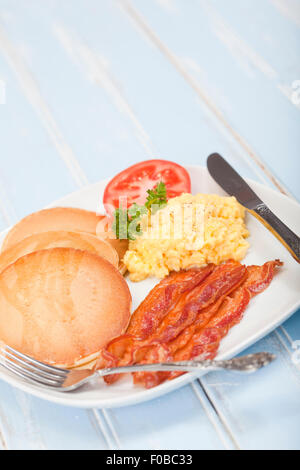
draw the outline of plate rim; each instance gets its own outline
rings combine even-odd
[[[185,385],[206,374],[206,371],[195,373],[187,373],[171,381],[167,381],[160,385],[150,389],[143,390],[143,393],[134,393],[124,398],[120,397],[113,397],[109,399],[88,399],[83,402],[82,399],[67,400],[68,393],[56,392],[48,394],[46,389],[33,385],[14,377],[1,369],[0,370],[0,379],[12,386],[43,400],[64,406],[87,409],[92,408],[114,408],[139,404],[176,390]],[[249,347],[264,337],[288,319],[300,306],[300,295],[299,299],[286,311],[284,316],[277,320],[268,324],[262,329],[258,335],[253,335],[242,343],[240,343],[228,353],[219,355],[219,359],[225,359],[236,355],[245,349]],[[105,178],[97,182],[86,185],[81,188],[66,195],[59,199],[54,201],[44,208],[49,208],[59,206],[63,207],[63,200],[75,196],[79,196],[88,189],[95,187],[100,184],[105,184],[112,178]],[[278,197],[285,199],[288,203],[293,205],[300,211],[300,204],[294,199],[285,194],[280,192],[269,186],[248,178],[244,178],[246,182],[258,188],[266,189]],[[190,172],[196,169],[208,172],[207,168],[201,165],[182,165]],[[0,237],[9,231],[11,227],[0,232]]]

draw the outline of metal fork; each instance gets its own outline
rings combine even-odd
[[[214,370],[231,370],[243,372],[253,372],[267,365],[275,359],[276,355],[266,352],[262,352],[248,355],[227,360],[198,360],[175,362],[151,364],[143,364],[112,368],[108,368],[95,371],[86,369],[68,370],[52,366],[38,361],[6,345],[0,346],[0,365],[16,375],[27,381],[43,387],[61,392],[67,392],[75,390],[98,377],[103,377],[107,375],[143,371],[176,371],[193,372],[203,370],[211,371]]]

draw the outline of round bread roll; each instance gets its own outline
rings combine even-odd
[[[123,275],[126,273],[127,269],[126,265],[123,263],[123,259],[128,248],[129,243],[128,239],[117,239],[110,227],[112,222],[108,217],[104,216],[101,220],[99,220],[97,225],[96,232],[97,237],[103,240],[107,240],[111,245],[117,252],[119,257],[119,270]]]
[[[37,233],[28,237],[9,248],[0,254],[0,273],[9,265],[15,262],[18,258],[35,251],[59,247],[68,247],[87,251],[98,254],[118,268],[119,260],[118,254],[111,244],[108,243],[104,240],[102,240],[91,234],[83,232],[55,231],[49,232]]]
[[[67,231],[85,232],[96,235],[96,228],[98,223],[102,220],[104,216],[98,215],[94,212],[76,208],[54,207],[56,208],[45,209],[31,214],[24,218],[19,222],[10,230],[5,239],[2,246],[2,252],[27,237],[33,234],[37,233],[62,230]]]
[[[43,362],[67,368],[74,367],[90,361],[113,338],[125,332],[130,317],[131,297],[126,281],[112,264],[95,254],[71,248],[55,248],[33,252],[20,258],[13,264],[7,267],[0,275],[0,341]]]
[[[36,212],[24,218],[13,227],[8,233],[2,245],[1,251],[4,251],[31,235],[39,233],[64,230],[62,231],[82,232],[89,233],[107,241],[115,248],[118,254],[120,262],[120,270],[123,274],[126,270],[121,262],[128,247],[128,240],[119,240],[114,238],[112,233],[106,229],[108,219],[103,215],[99,215],[95,212],[77,208],[63,207],[55,207]]]

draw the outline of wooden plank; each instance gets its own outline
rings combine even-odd
[[[63,6],[58,2],[52,2],[51,9],[41,8],[37,2],[31,2],[34,7],[33,11],[27,6],[18,5],[18,13],[13,12],[13,20],[5,22],[6,33],[17,42],[25,42],[24,48],[30,52],[30,68],[34,73],[35,79],[47,100],[65,138],[71,142],[78,161],[90,181],[109,176],[130,163],[153,156],[162,156],[180,162],[204,164],[208,154],[215,150],[220,151],[246,176],[264,181],[265,177],[262,171],[242,159],[246,156],[237,144],[219,128],[210,112],[204,108],[183,78],[174,73],[174,69],[137,30],[132,28],[133,23],[118,6],[118,2],[90,2],[86,4],[77,1],[70,10],[68,1]],[[117,40],[114,31],[118,31],[119,37],[126,37],[126,41]],[[87,15],[88,21],[78,21]],[[34,41],[37,33],[41,41]],[[32,26],[33,15],[36,20]],[[58,74],[57,69],[65,72]],[[160,70],[156,75],[153,70]],[[109,17],[112,23],[106,22]],[[9,1],[7,8],[11,8]],[[88,119],[81,118],[88,115]]]
[[[69,420],[68,425],[72,427],[73,435],[67,432],[64,426],[61,432],[65,437],[65,441],[60,434],[59,438],[48,423],[49,416],[55,416],[55,421],[59,423],[63,419],[64,413],[60,414],[60,408],[40,401],[32,398],[25,394],[17,392],[20,401],[25,406],[17,407],[15,401],[10,393],[10,399],[12,403],[10,407],[6,406],[3,411],[5,418],[1,421],[7,436],[9,448],[68,448],[77,445],[81,442],[82,436],[88,436],[92,435],[92,439],[82,442],[82,446],[88,448],[93,446],[97,448],[102,445],[88,427],[86,420],[84,415],[80,414],[80,422],[77,423],[74,417],[74,412],[68,412]],[[48,121],[55,122],[54,131],[55,136],[65,134],[65,127],[64,134],[60,131],[62,122],[58,112],[60,108],[58,105],[63,97],[56,97],[57,101],[49,99],[52,95],[47,87],[53,86],[51,79],[51,67],[49,67],[49,77],[46,84],[44,80],[37,80],[38,70],[42,69],[40,62],[35,66],[33,58],[36,48],[35,41],[26,44],[22,43],[22,47],[26,49],[31,56],[30,67],[16,46],[17,41],[15,28],[21,26],[17,23],[12,26],[10,22],[7,28],[2,31],[2,45],[4,42],[7,61],[19,82],[19,86],[25,97],[33,109],[34,119],[37,115],[41,120],[40,124],[34,123],[35,127],[39,127],[45,131],[48,136],[52,137],[53,126],[51,127],[49,135]],[[110,101],[106,104],[105,115],[109,116],[111,112],[111,122],[116,123],[121,112],[124,108],[124,118],[122,115],[120,120],[128,138],[131,146],[132,142],[137,149],[144,145],[142,137],[144,138],[145,134],[142,130],[126,101],[117,93],[115,89],[111,92],[110,82],[104,89],[104,94],[101,87],[96,89],[102,103],[107,103],[107,94],[118,101],[113,109]],[[118,443],[117,432],[114,427],[113,422],[105,411],[94,411],[88,413],[94,424],[98,434],[104,438],[107,448],[113,448],[118,447]],[[195,407],[203,417],[201,421],[204,427],[207,422],[211,427],[210,435],[214,436],[215,447],[223,446],[219,442],[221,432],[214,429],[218,424],[211,425],[209,419],[199,403],[198,399],[193,398]],[[106,129],[102,130],[103,134],[101,134],[102,142],[100,144],[109,146],[108,142],[111,136]],[[1,402],[6,403],[6,397],[10,392],[10,388],[1,387],[1,392],[3,395]],[[74,179],[76,184],[81,184],[80,180],[76,178],[76,173],[73,171],[75,167],[66,165]],[[193,393],[188,387],[180,393],[180,399],[181,401],[187,393],[187,399]],[[26,194],[22,201],[15,200],[15,205],[19,208],[21,204],[25,205],[28,201]],[[56,144],[56,138],[51,138],[50,143],[60,155],[60,148]],[[95,177],[94,164],[88,168],[88,174]],[[75,82],[78,72],[74,75],[73,67],[71,64],[70,76]],[[81,115],[88,115],[88,108],[83,107]],[[72,116],[73,110],[69,109],[67,122],[71,121],[70,116]],[[94,92],[88,102],[88,107],[94,99],[95,101],[95,94]],[[87,79],[86,88],[87,94],[89,93],[90,85]],[[93,143],[96,136],[95,129],[92,129]],[[47,102],[50,102],[45,111],[45,96],[47,96]],[[183,444],[188,447],[190,442],[189,437]],[[24,426],[20,428],[19,423],[20,418],[24,422]],[[58,42],[52,42],[57,48],[61,48]],[[84,167],[85,170],[92,161],[87,161]],[[11,426],[11,423],[17,421],[18,426]],[[29,434],[27,427],[29,426],[28,422],[30,422],[31,430]],[[161,406],[157,405],[159,417]],[[14,83],[15,79],[12,75],[11,82]],[[44,56],[42,55],[37,57],[44,60]],[[80,144],[82,147],[84,143],[81,138]],[[37,168],[34,175],[39,175]],[[35,76],[34,82],[29,78]],[[95,63],[94,57],[92,63],[93,67]],[[99,68],[97,71],[97,77],[99,77]],[[25,75],[25,84],[23,81],[23,75]],[[24,99],[23,97],[19,100],[23,103]],[[99,131],[99,125],[97,125],[96,131]],[[101,168],[103,168],[103,159],[101,162]],[[26,35],[30,34],[30,27]],[[65,85],[62,89],[69,89]],[[49,111],[51,108],[51,115],[49,118]],[[61,162],[66,163],[64,157]],[[73,126],[72,130],[74,134],[75,129]],[[99,106],[103,113],[103,107]],[[196,419],[194,425],[198,425]],[[226,442],[226,436],[222,439]],[[17,84],[15,89],[19,90]],[[76,409],[76,416],[79,414]],[[37,20],[35,24],[40,24]],[[49,53],[49,57],[54,54]],[[58,63],[56,69],[59,70]],[[86,103],[84,98],[82,103]],[[119,155],[119,164],[121,160]],[[52,91],[56,90],[55,86]],[[38,153],[37,149],[34,154]],[[63,59],[65,62],[65,55]]]
[[[223,430],[219,426],[210,415],[210,406],[206,410],[203,403],[199,406],[200,401],[193,387],[187,386],[179,390],[146,403],[117,409],[105,410],[117,434],[121,449],[153,449],[157,450],[164,449],[233,449],[234,445]]]
[[[56,139],[61,140],[59,132],[35,82],[22,59],[22,55],[1,30],[0,39],[0,48],[7,60],[0,56],[1,76],[5,77],[6,89],[6,100],[0,108],[1,118],[1,140],[7,152],[1,168],[2,181],[0,186],[1,202],[0,206],[3,223],[2,229],[16,221],[20,217],[51,202],[84,183],[67,163],[65,158],[61,159],[57,153],[65,153],[63,141],[57,145]],[[83,442],[83,448],[108,448],[105,439],[95,424],[91,422],[85,411],[66,409],[42,403],[21,392],[1,383],[0,441],[3,448],[18,449],[26,448],[31,449],[80,447],[82,440],[78,429],[84,429],[88,436],[88,440]],[[41,126],[39,119],[44,115],[45,120]],[[22,82],[19,87],[15,77],[20,80],[22,75]],[[53,424],[53,428],[49,430],[49,422]],[[55,415],[55,422],[51,418]],[[44,430],[46,438],[42,435]]]
[[[289,336],[288,342],[291,344],[296,341],[300,341],[300,310],[298,310],[298,312],[294,314],[294,316],[282,325],[286,334]]]
[[[268,69],[263,61],[260,61],[260,58],[256,56],[258,55],[253,55],[251,49],[250,52],[246,49],[247,55],[249,60],[249,55],[256,67],[259,65],[263,70],[266,75],[269,71],[270,76],[272,76],[272,69]],[[224,417],[224,415],[221,410],[222,406],[222,403],[221,403],[217,400],[214,401],[214,406],[218,407],[216,408],[221,420],[221,414],[223,417],[223,419],[227,420],[227,428],[232,429],[232,425],[230,417],[228,415]],[[162,23],[160,22],[161,18],[158,18],[158,15],[154,16],[153,10],[153,8],[147,17],[147,21],[150,15],[151,18],[155,18],[155,31],[159,30],[160,37],[161,37],[163,33],[162,28]],[[177,15],[173,12],[177,9],[173,8],[172,13],[173,15],[171,24],[173,25],[176,21],[178,22],[182,21],[182,16],[180,16],[174,19],[174,17]],[[285,437],[279,434],[279,435],[275,437],[279,440],[275,440],[272,444],[276,446],[277,443],[281,444]],[[290,322],[286,322],[286,323],[281,329],[284,334],[286,334],[285,326],[286,327],[288,327],[289,323]],[[170,29],[169,27],[167,30],[167,33],[165,29],[165,36],[168,35],[168,39],[170,39]],[[150,6],[148,5],[145,6],[145,2],[141,2],[140,2],[138,6],[141,7],[141,3],[142,3],[142,8],[145,8]],[[282,416],[279,408],[278,410],[278,414],[277,418],[281,418]],[[236,437],[237,433],[236,429],[232,431],[235,435]],[[289,391],[292,395],[293,388],[292,386]],[[298,318],[298,323],[296,324],[299,324],[299,315],[298,315],[293,318]],[[292,446],[295,441],[291,440],[290,445]],[[174,4],[179,5],[174,2],[172,2],[172,6],[174,7]],[[166,15],[168,16],[168,20],[170,23],[170,15]],[[297,417],[293,423],[295,425],[297,421]],[[192,47],[191,43],[190,42],[189,46],[190,50]],[[265,344],[267,344],[268,340],[269,339],[265,339]],[[290,160],[295,162],[295,156],[294,158]],[[203,379],[202,383],[205,384],[205,379]],[[236,39],[235,35],[234,37],[234,41]],[[245,46],[243,52],[245,53]],[[286,169],[285,167],[285,173],[283,174],[286,174]],[[173,36],[171,39],[173,40],[174,38]],[[279,333],[275,333],[278,335],[279,337]],[[283,345],[281,343],[281,349]],[[278,422],[281,419],[277,419]],[[295,135],[294,137],[294,142],[295,140]],[[151,34],[148,35],[151,37]],[[182,43],[179,45],[182,46]],[[131,16],[135,17],[135,15]],[[125,3],[128,4],[128,2]],[[168,13],[170,13],[169,10]],[[158,45],[161,46],[161,44]],[[154,24],[153,22],[152,25]],[[169,48],[168,51],[170,50]]]
[[[299,27],[300,25],[300,9],[299,0],[270,0],[273,5],[278,9],[278,11],[290,21]]]
[[[203,102],[213,102],[215,116],[231,135],[247,152],[249,157],[260,164],[264,164],[265,170],[272,180],[269,170],[271,166],[276,176],[275,184],[280,188],[289,187],[292,193],[299,197],[299,188],[296,176],[299,161],[297,155],[299,109],[288,100],[280,88],[280,72],[268,63],[252,44],[257,32],[252,27],[251,44],[250,37],[241,37],[244,31],[257,24],[257,17],[264,18],[267,22],[274,11],[278,17],[272,19],[271,28],[288,30],[287,26],[275,10],[265,1],[255,2],[218,2],[214,3],[202,0],[183,3],[175,0],[171,2],[173,9],[164,8],[162,3],[151,4],[145,0],[137,1],[122,0],[125,10],[153,41],[191,85]],[[280,48],[289,57],[297,57],[297,42],[293,37]],[[292,62],[292,79],[298,79],[298,62]],[[231,24],[233,18],[239,25],[240,35]],[[226,19],[219,13],[219,9],[226,12]],[[182,29],[187,23],[189,26],[182,35]],[[236,8],[239,4],[240,14],[236,16]],[[249,22],[249,16],[254,20]]]
[[[68,146],[72,143],[72,152],[84,173],[91,182],[107,176],[135,161],[154,155],[160,155],[185,163],[204,163],[206,155],[214,150],[220,151],[246,176],[265,179],[264,172],[245,160],[247,152],[217,123],[213,115],[197,99],[191,86],[155,48],[145,33],[134,26],[132,21],[114,2],[63,2],[51,2],[51,6],[41,5],[35,1],[26,2],[26,6],[14,1],[4,1],[5,11],[3,27],[6,41],[17,51],[22,60],[13,61],[15,54],[10,53],[7,61],[19,81],[19,88],[23,91],[33,110],[34,118],[39,117],[41,122],[34,122],[32,129],[43,129],[48,145],[62,166],[67,167],[57,143],[61,135]],[[169,398],[137,406],[134,410],[134,421],[125,408],[109,412],[93,411],[92,416],[97,425],[97,431],[105,438],[107,448],[125,446],[132,449],[137,441],[139,446],[151,446],[151,433],[162,433],[161,445],[179,445],[173,430],[174,418],[169,413]],[[213,401],[217,411],[213,420],[211,406],[204,403],[204,394],[199,399],[199,392],[189,387],[173,395],[172,409],[180,408],[184,401],[190,402],[192,389],[196,419],[191,418],[191,410],[187,409],[188,422],[198,435],[206,435],[206,428],[213,444],[204,441],[202,446],[236,447],[237,437],[229,416],[221,413],[218,400]],[[231,105],[221,88],[216,88],[213,95],[228,110]],[[181,441],[181,446],[198,445],[188,431]],[[84,434],[87,424],[83,419],[85,423],[82,429],[74,427],[75,442]],[[144,437],[140,432],[145,416],[149,417],[149,428]],[[18,213],[28,207],[26,199],[19,201],[15,198]],[[185,425],[185,407],[174,425]],[[28,69],[34,77],[36,85],[33,92],[31,80],[28,93]],[[46,445],[60,446],[54,435]],[[48,426],[44,420],[40,429],[45,433]],[[25,64],[26,84],[21,80]],[[39,145],[32,155],[37,155],[43,146]],[[23,96],[16,104],[16,110],[24,101]],[[43,412],[47,415],[48,405],[43,403]],[[155,409],[158,420],[152,418]],[[194,63],[189,61],[190,68],[195,68]],[[49,119],[56,124],[49,127]],[[30,144],[34,139],[34,135],[30,134]],[[197,75],[203,72],[196,67]],[[14,178],[11,171],[8,181]],[[69,180],[77,185],[73,177]],[[67,437],[63,445],[68,446]]]
[[[53,450],[74,449],[109,449],[109,444],[106,439],[106,435],[105,430],[102,432],[91,413],[85,410],[71,408],[60,406],[34,398],[14,388],[1,381],[0,388],[0,434],[3,447],[12,450],[38,450],[49,449]]]
[[[206,376],[202,383],[209,396],[218,407],[218,411],[230,424],[230,429],[234,434],[239,446],[244,449],[299,449],[300,442],[299,437],[299,394],[300,380],[299,369],[291,362],[289,353],[284,349],[276,334],[272,333],[265,339],[257,343],[244,353],[251,353],[266,350],[273,352],[278,356],[275,363],[252,375],[234,374],[235,373],[219,374],[213,373]]]
[[[0,180],[0,194],[1,202],[0,206],[2,217],[2,229],[17,221],[20,217],[46,205],[67,193],[75,190],[77,186],[69,172],[53,147],[37,116],[20,89],[13,73],[1,54],[0,59],[0,67],[7,84],[6,103],[0,106],[2,156],[0,166],[1,175]],[[3,35],[0,35],[0,51],[2,51],[3,43]]]

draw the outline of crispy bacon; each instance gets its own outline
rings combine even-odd
[[[212,263],[202,268],[196,268],[185,271],[174,272],[159,283],[152,290],[136,310],[133,315],[127,332],[142,340],[151,335],[156,329],[159,324],[171,307],[175,304],[182,294],[186,294],[191,291],[205,279],[215,268]]]
[[[126,334],[112,340],[103,351],[96,367],[99,368],[126,365],[137,363],[150,363],[192,359],[199,356],[207,358],[215,358],[221,341],[231,328],[240,321],[246,308],[252,297],[266,289],[272,280],[277,267],[283,264],[278,260],[268,262],[261,266],[252,266],[246,267],[237,262],[231,260],[219,266],[209,265],[204,268],[190,270],[172,274],[159,283],[150,293],[134,313]],[[153,372],[151,373],[133,373],[135,383],[143,384],[147,389],[167,380],[182,374],[175,372]],[[106,377],[106,383],[112,383],[120,377],[114,374]]]
[[[191,291],[182,295],[174,307],[168,313],[164,318],[154,333],[147,339],[147,343],[152,343],[158,341],[161,343],[167,343],[173,339],[187,326],[193,323],[199,314],[201,312],[216,301],[222,296],[230,292],[242,282],[246,272],[246,267],[234,261],[230,261],[222,265],[217,266],[211,274],[201,283]]]
[[[234,290],[231,294],[227,295],[223,301],[215,303],[210,309],[211,317],[205,326],[197,320],[179,336],[164,349],[164,360],[175,361],[188,360],[199,356],[206,359],[212,359],[216,356],[221,340],[225,337],[229,330],[241,320],[244,312],[252,297],[258,294],[267,288],[273,278],[276,267],[283,265],[278,259],[264,264],[263,266],[251,266],[247,268],[247,276],[241,286]],[[167,379],[172,379],[182,374],[179,372],[157,372],[155,373],[143,373],[135,374],[134,379],[135,383],[143,384],[146,388],[150,388],[159,384]],[[157,355],[159,351],[156,351],[153,356]]]
[[[201,271],[202,276],[197,271],[198,283],[195,287],[195,280],[192,289],[188,289],[187,285],[181,288],[181,292],[176,303],[168,301],[168,305],[169,309],[165,308],[162,313],[157,308],[157,299],[159,305],[162,305],[161,299],[157,294],[158,289],[153,294],[153,290],[149,295],[154,301],[154,305],[146,298],[143,304],[150,309],[158,311],[158,317],[155,321],[157,326],[153,333],[145,337],[134,336],[129,333],[133,331],[137,332],[139,324],[136,320],[134,328],[130,325],[127,334],[111,341],[103,352],[101,359],[98,363],[98,367],[110,367],[126,365],[142,362],[153,363],[158,354],[155,350],[155,345],[169,342],[177,336],[187,327],[193,323],[201,311],[202,311],[222,297],[228,294],[241,283],[246,273],[246,267],[237,262],[231,260],[219,266],[208,266]],[[105,379],[107,383],[111,383],[117,380],[118,376],[109,375]],[[178,282],[178,278],[183,276],[175,276],[176,285]],[[141,316],[141,307],[137,311],[139,316]],[[161,284],[169,286],[171,285],[163,281]],[[171,276],[171,282],[174,282],[174,276]],[[150,331],[148,327],[147,332]]]
[[[218,302],[240,285],[246,275],[246,267],[237,262],[230,261],[219,266],[207,277],[205,281],[191,291],[190,293],[183,295],[175,306],[166,316],[155,333],[147,340],[147,344],[137,344],[134,356],[134,362],[150,363],[154,362],[161,344],[165,344],[171,342],[192,325],[196,320],[199,324],[204,324],[208,321],[213,310],[213,305]],[[134,380],[142,381],[142,377],[147,376],[146,372],[134,375]],[[149,350],[149,344],[153,346]],[[144,354],[140,353],[144,350]]]
[[[109,342],[105,349],[103,350],[97,363],[96,368],[112,367],[131,364],[133,363],[133,353],[135,349],[134,344],[138,341],[145,341],[155,330],[164,317],[181,296],[192,290],[206,278],[215,268],[213,263],[201,268],[193,268],[189,270],[172,273],[155,286],[133,314],[126,334],[116,338]],[[106,382],[111,383],[117,380],[120,377],[111,375],[105,378]]]
[[[173,340],[166,345],[163,350],[159,352],[162,362],[166,362],[174,360],[174,355],[177,350],[182,348],[187,344],[194,334],[198,326],[206,324],[209,320],[216,313],[223,301],[225,296],[221,296],[218,301],[203,310],[195,322],[187,327]],[[139,384],[139,383],[143,384],[146,388],[150,388],[162,382],[168,378],[171,373],[169,372],[141,372],[133,374],[134,383]],[[154,359],[160,348],[161,344],[157,344],[148,350],[147,363],[156,362]]]

